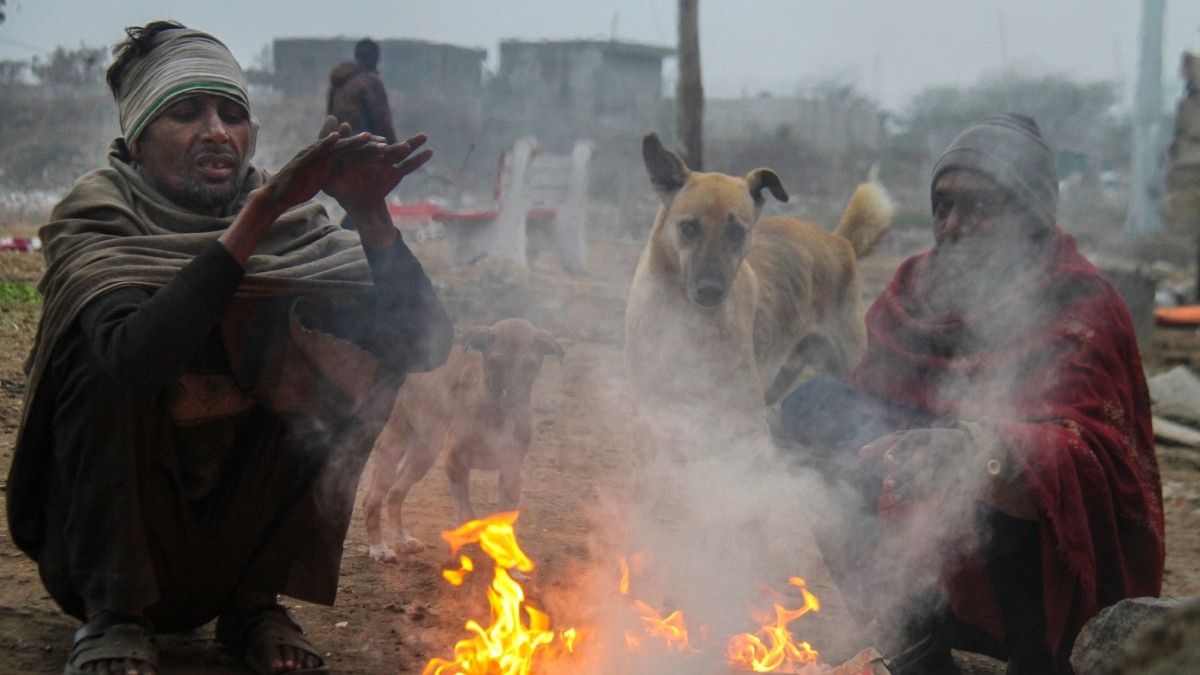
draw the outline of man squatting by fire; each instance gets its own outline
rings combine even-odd
[[[1160,480],[1153,444],[1148,393],[1130,314],[1116,291],[1077,250],[1074,239],[1056,226],[1058,182],[1053,155],[1032,118],[1004,114],[970,124],[935,164],[932,182],[934,249],[907,259],[867,313],[868,349],[847,383],[816,379],[795,391],[782,403],[780,435],[824,454],[818,461],[831,481],[854,496],[852,507],[817,537],[848,603],[864,624],[875,621],[895,673],[957,673],[950,647],[1006,659],[1008,675],[1071,672],[1068,657],[1081,626],[1101,609],[1124,598],[1159,595],[1164,563],[1164,528]]]
[[[39,288],[45,299],[38,337],[30,358],[24,413],[7,488],[8,523],[16,544],[37,562],[44,585],[64,611],[85,623],[75,636],[65,673],[155,673],[154,630],[183,631],[217,618],[217,637],[257,672],[325,672],[326,664],[278,599],[278,594],[332,605],[357,480],[406,372],[431,370],[446,360],[454,329],[420,264],[393,228],[383,198],[406,176],[429,159],[422,134],[397,145],[328,120],[320,138],[273,175],[251,165],[257,129],[243,72],[225,45],[212,36],[169,21],[129,28],[106,75],[118,106],[122,135],[109,146],[109,166],[80,177],[40,230],[48,266]],[[308,202],[322,189],[359,222],[359,234],[332,226],[322,205]]]

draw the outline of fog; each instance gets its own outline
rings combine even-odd
[[[771,0],[754,3],[700,2],[701,53],[705,93],[711,98],[787,97],[823,81],[848,84],[886,109],[901,110],[913,96],[934,86],[968,87],[989,73],[1004,71],[1057,74],[1082,82],[1113,81],[1128,102],[1136,70],[1140,2],[1108,0],[993,0],[988,2],[852,0]],[[598,504],[607,526],[593,558],[608,570],[618,557],[641,556],[632,595],[664,614],[682,609],[691,627],[706,626],[713,639],[700,645],[702,661],[722,673],[725,636],[757,629],[745,604],[770,587],[795,607],[799,596],[786,590],[789,576],[805,577],[829,591],[830,622],[844,621],[845,602],[836,595],[816,540],[834,531],[861,527],[867,507],[852,485],[822,475],[809,448],[790,448],[780,455],[767,438],[744,434],[738,420],[700,414],[674,442],[690,449],[685,462],[651,448],[632,478],[631,502]],[[557,1],[345,2],[216,0],[200,3],[165,0],[110,3],[63,0],[9,0],[0,33],[0,61],[44,58],[57,47],[113,45],[125,27],[167,17],[218,36],[247,68],[265,68],[271,38],[326,37],[417,39],[487,49],[492,69],[500,40],[600,38],[670,46],[675,42],[675,3],[667,0]],[[988,476],[977,461],[938,476],[959,507],[909,518],[910,527],[875,553],[896,563],[897,579],[873,577],[868,600],[875,615],[904,614],[923,583],[931,584],[966,547],[961,535],[974,530],[973,498]],[[593,169],[607,188],[592,198],[588,236],[628,242],[645,235],[656,204],[639,162],[637,141],[646,127],[611,133]],[[836,211],[886,147],[886,139],[843,156],[798,145],[783,181],[795,198],[777,209],[796,214],[815,205]],[[467,131],[430,136],[439,154],[428,171],[407,181],[402,197],[416,201],[441,197],[431,174],[451,175],[472,160],[482,182],[492,181],[496,157],[516,140],[486,120]],[[300,105],[286,100],[265,100],[257,114],[266,118],[258,156],[268,167],[280,165],[316,132],[323,102],[318,95]],[[912,197],[902,204],[928,222],[928,165],[958,128],[926,130],[927,155],[895,153],[882,163],[889,187]],[[1164,110],[1175,104],[1181,85],[1176,66],[1183,50],[1200,51],[1200,3],[1168,0],[1163,50]],[[1022,296],[966,343],[980,351],[1044,327],[1054,313]],[[619,641],[629,622],[629,598],[612,596],[612,578],[603,576],[572,590],[589,608],[603,638]],[[1025,373],[983,371],[971,380],[946,382],[940,399],[982,401],[962,414],[986,415],[988,404],[1007,401]],[[712,169],[733,172],[776,160],[779,137],[713,137]],[[704,673],[694,656],[656,654],[613,657],[656,661],[590,663],[588,672]],[[817,624],[807,624],[836,657],[845,645],[866,640]],[[978,289],[993,289],[1011,280],[1011,268],[973,269]],[[1085,145],[1069,132],[1077,118],[1064,116],[1063,128],[1048,130],[1072,149]],[[1097,150],[1086,172],[1097,195],[1104,152]],[[81,140],[100,149],[112,134],[112,119],[102,131]],[[671,90],[674,60],[664,63],[664,88]],[[594,372],[593,382],[624,377],[625,373]],[[1094,216],[1106,228],[1116,221],[1106,212]],[[1054,381],[1054,370],[1045,364],[1037,377]],[[565,126],[560,135],[576,138],[578,128]],[[961,522],[948,522],[945,513],[961,514]],[[507,307],[498,301],[486,311],[501,312]]]
[[[949,0],[916,0],[900,3],[883,0],[770,0],[749,5],[725,0],[700,3],[700,41],[705,94],[714,97],[788,95],[817,81],[847,81],[888,109],[900,109],[912,95],[930,86],[970,84],[985,72],[1015,68],[1057,73],[1083,81],[1116,81],[1131,95],[1137,64],[1137,35],[1141,4],[1132,0],[990,0],[966,3]],[[57,47],[110,46],[122,38],[122,28],[168,17],[219,36],[246,67],[256,67],[273,37],[333,37],[414,38],[488,50],[494,66],[499,40],[616,39],[670,46],[676,43],[676,3],[670,0],[589,0],[567,3],[545,0],[498,3],[485,0],[456,0],[446,3],[352,0],[333,6],[318,0],[217,0],[200,4],[181,0],[106,2],[95,0],[8,0],[6,21],[0,25],[0,60],[43,59]],[[1168,0],[1163,48],[1167,89],[1176,91],[1178,54],[1200,49],[1200,2]]]

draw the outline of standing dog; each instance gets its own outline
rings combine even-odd
[[[885,189],[873,180],[859,186],[833,234],[813,224],[782,216],[759,218],[767,191],[782,202],[789,199],[776,172],[762,167],[741,177],[692,171],[652,133],[644,137],[642,151],[648,178],[663,202],[633,277],[625,319],[625,357],[628,376],[643,418],[653,430],[664,417],[691,428],[705,443],[769,439],[765,409],[790,392],[806,364],[818,365],[834,376],[844,375],[861,358],[866,341],[857,258],[867,255],[887,230],[894,210]]]
[[[531,393],[545,355],[555,355],[561,364],[565,351],[552,335],[522,319],[505,319],[490,327],[469,328],[452,351],[447,363],[430,373],[410,375],[398,395],[390,417],[373,447],[375,463],[370,486],[363,502],[371,559],[394,563],[397,555],[384,539],[381,524],[381,510],[386,499],[391,538],[403,552],[414,553],[424,549],[423,543],[408,534],[402,523],[402,505],[408,493],[443,453],[458,525],[476,518],[469,494],[469,475],[472,468],[499,472],[499,510],[517,510],[520,498],[522,465],[532,438]]]

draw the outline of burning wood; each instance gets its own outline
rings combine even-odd
[[[576,654],[579,633],[574,629],[552,631],[547,614],[525,605],[525,592],[508,570],[531,571],[534,565],[517,544],[513,529],[518,513],[508,512],[469,522],[455,530],[441,534],[450,545],[453,556],[463,547],[476,542],[495,562],[494,580],[487,592],[492,624],[486,628],[469,619],[464,626],[472,636],[455,644],[453,660],[434,658],[426,666],[422,675],[532,675],[539,663],[544,670]],[[877,651],[866,649],[851,660],[835,668],[820,662],[819,653],[805,641],[797,641],[788,626],[797,619],[820,608],[820,602],[807,588],[804,580],[793,576],[788,584],[800,591],[801,607],[789,610],[779,601],[758,617],[760,631],[733,636],[726,645],[725,658],[734,672],[763,672],[808,675],[887,675],[888,671]],[[661,654],[674,654],[673,658],[706,658],[714,652],[690,641],[684,613],[675,610],[664,617],[650,605],[630,596],[631,577],[643,564],[640,554],[630,562],[622,557],[619,591],[627,597],[642,631],[628,630],[624,635],[626,648],[633,654],[657,644]],[[444,570],[443,575],[452,585],[460,586],[476,564],[463,554],[459,568]],[[697,642],[704,643],[708,636],[707,626],[699,626]]]
[[[546,614],[524,604],[525,596],[521,585],[513,580],[507,570],[514,567],[523,572],[530,572],[535,566],[518,546],[513,529],[518,512],[503,512],[484,519],[470,521],[457,529],[441,535],[450,543],[452,556],[467,544],[476,543],[496,562],[493,584],[488,590],[492,624],[486,629],[472,619],[464,627],[475,636],[459,641],[455,646],[455,657],[453,662],[434,657],[425,667],[423,675],[528,675],[532,672],[535,659],[555,646],[570,653],[574,648],[575,630],[569,629],[556,633],[549,629],[549,618]],[[470,558],[461,556],[461,570],[446,570],[443,575],[452,585],[460,585],[474,566]],[[529,618],[523,621],[522,614]]]
[[[669,651],[680,652],[696,652],[689,644],[688,632],[682,612],[676,610],[664,618],[655,610],[641,601],[633,600],[633,607],[641,617],[647,635],[651,637],[661,639]],[[632,648],[640,648],[640,640],[632,632],[626,632],[626,641]]]
[[[811,611],[818,611],[820,607],[818,599],[807,590],[804,580],[798,577],[791,577],[789,584],[799,589],[804,601],[803,606],[794,610],[788,610],[778,603],[774,604],[774,619],[768,616],[758,618],[763,627],[755,634],[744,633],[733,637],[728,644],[727,653],[731,663],[737,668],[757,672],[803,672],[792,668],[798,665],[819,663],[819,654],[806,642],[796,642],[787,624]]]

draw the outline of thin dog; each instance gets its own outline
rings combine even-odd
[[[742,177],[692,171],[652,133],[643,137],[643,158],[652,186],[663,201],[633,277],[625,318],[625,358],[628,377],[643,420],[652,426],[668,416],[686,426],[719,424],[724,428],[697,431],[707,442],[769,438],[766,409],[792,390],[806,365],[816,366],[835,376],[844,375],[861,358],[866,342],[861,282],[857,264],[888,230],[894,210],[888,192],[873,178],[857,187],[834,233],[795,218],[779,216],[760,217],[767,193],[786,203],[788,195],[775,171],[759,167]]]
[[[381,515],[385,500],[391,538],[402,552],[415,553],[424,550],[424,544],[409,534],[402,524],[402,505],[409,491],[430,469],[443,452],[458,525],[476,518],[469,492],[469,474],[473,469],[499,472],[499,510],[510,511],[519,509],[522,465],[532,439],[531,391],[546,355],[554,355],[561,364],[566,352],[553,335],[523,319],[505,319],[490,327],[478,326],[467,330],[452,351],[447,363],[430,373],[410,375],[398,394],[391,416],[372,448],[375,465],[363,506],[372,560],[394,563],[397,555],[384,538]]]

